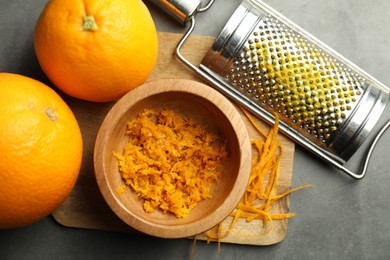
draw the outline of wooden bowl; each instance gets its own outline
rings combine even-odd
[[[235,208],[244,194],[250,175],[252,161],[250,138],[240,114],[232,103],[217,91],[208,86],[201,83],[189,80],[181,80],[174,79],[151,81],[129,92],[114,105],[105,118],[99,130],[96,141],[94,153],[94,163],[97,182],[104,198],[115,214],[131,227],[146,234],[166,238],[172,238],[189,237],[206,231],[224,220]],[[206,125],[228,140],[229,159],[227,160],[226,171],[216,184],[211,199],[202,201],[184,218],[178,218],[172,214],[163,212],[158,209],[152,213],[146,213],[143,208],[143,199],[139,198],[131,188],[126,189],[124,193],[118,194],[118,190],[123,184],[118,167],[118,160],[112,155],[113,151],[122,153],[128,138],[125,134],[127,123],[135,118],[137,114],[147,108],[158,108],[171,107],[185,116],[189,116],[201,123]]]

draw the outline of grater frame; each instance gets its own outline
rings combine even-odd
[[[181,48],[195,27],[195,17],[191,14],[186,19],[190,24],[189,28],[177,46],[176,51],[177,57],[186,65],[218,90],[250,111],[257,116],[270,124],[275,124],[275,116],[271,113],[239,91],[235,88],[226,83],[225,78],[206,67],[202,62],[198,67],[187,60],[181,53]],[[259,8],[277,19],[281,22],[299,33],[311,41],[315,43],[324,51],[335,57],[343,63],[365,77],[370,82],[374,85],[379,88],[379,95],[377,99],[380,105],[373,105],[374,114],[381,114],[387,102],[389,92],[388,88],[371,76],[359,68],[342,56],[297,25],[261,1],[257,0],[244,0],[239,7],[244,5],[244,9],[251,8]],[[279,129],[286,135],[297,143],[324,160],[355,179],[360,179],[365,176],[369,160],[376,144],[382,135],[390,125],[390,121],[384,126],[373,141],[366,155],[366,159],[359,173],[354,172],[344,166],[346,161],[319,145],[303,138],[301,134],[287,124],[280,122]],[[216,39],[214,44],[221,45],[218,41],[222,38],[225,29],[233,26],[228,23],[234,23],[234,19],[230,18],[224,28]],[[198,6],[198,10],[205,11],[211,6],[214,0],[210,0],[206,7],[202,8]],[[379,117],[369,121],[369,132]],[[239,40],[246,39],[246,36],[238,37]],[[204,59],[207,59],[207,53]],[[211,48],[209,52],[214,50]],[[221,53],[216,54],[221,56]]]

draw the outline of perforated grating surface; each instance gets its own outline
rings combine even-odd
[[[225,76],[227,81],[257,102],[270,111],[279,113],[300,131],[312,135],[324,143],[330,143],[333,135],[349,115],[354,106],[358,103],[367,81],[305,39],[299,34],[277,20],[273,17],[269,16],[262,19],[247,40],[239,54],[235,56],[234,60]]]

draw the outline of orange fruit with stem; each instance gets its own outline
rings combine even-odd
[[[81,99],[98,102],[104,102],[116,100],[132,89],[142,84],[149,76],[153,70],[157,60],[158,46],[157,34],[153,20],[149,11],[141,0],[86,0],[82,1],[76,0],[50,0],[43,10],[37,22],[34,37],[35,52],[42,69],[53,84],[68,95]]]
[[[75,117],[71,110],[58,94],[52,89],[40,82],[30,78],[16,74],[0,73],[0,192],[0,228],[10,228],[19,227],[31,224],[47,216],[59,206],[68,196],[75,184],[81,166],[83,145],[80,129]]]

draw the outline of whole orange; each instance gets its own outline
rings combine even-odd
[[[140,85],[149,77],[157,61],[158,45],[157,33],[150,12],[141,0],[87,0],[83,1],[77,0],[51,0],[47,4],[40,16],[36,25],[34,39],[35,51],[39,62],[44,72],[54,85],[69,95],[81,99],[98,102],[103,102],[116,100],[132,89]]]
[[[43,83],[21,75],[5,73],[0,73],[0,192],[0,228],[10,228],[23,226],[31,224],[45,217],[58,207],[66,198],[74,186],[78,175],[82,159],[82,138],[79,126],[74,115],[70,109],[57,93]]]

